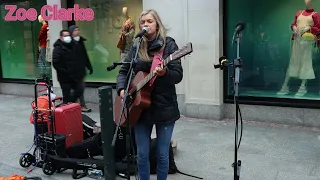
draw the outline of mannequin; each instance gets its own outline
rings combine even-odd
[[[135,27],[134,23],[132,19],[128,14],[128,9],[127,7],[123,7],[122,11],[122,15],[125,17],[125,20],[122,25],[121,29],[121,33],[119,42],[122,40],[121,38],[123,38],[124,41],[121,42],[125,45],[121,47],[117,46],[120,48],[120,56],[123,62],[126,57],[128,52],[133,44],[133,40],[135,31]]]
[[[38,18],[39,23],[43,24],[42,25],[42,26],[39,33],[38,37],[39,47],[39,54],[38,63],[38,67],[40,71],[40,75],[42,78],[49,75],[48,73],[49,65],[47,61],[46,60],[46,53],[47,41],[48,23],[43,19],[41,15],[39,15]]]
[[[287,70],[286,77],[282,88],[278,94],[281,95],[289,93],[288,83],[291,78],[297,78],[301,79],[301,84],[295,96],[303,96],[307,91],[306,86],[307,80],[315,79],[315,74],[313,69],[312,60],[312,52],[316,42],[316,37],[320,32],[320,18],[318,13],[313,10],[312,5],[312,0],[304,0],[306,7],[304,10],[299,10],[296,14],[294,21],[291,26],[293,33],[291,40],[293,40],[293,43],[291,51],[291,55],[288,69]]]

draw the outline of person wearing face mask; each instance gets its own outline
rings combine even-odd
[[[76,51],[76,46],[72,39],[68,30],[60,30],[60,38],[55,42],[53,46],[52,59],[52,64],[55,69],[57,73],[57,78],[60,84],[61,90],[62,88],[63,102],[64,104],[75,103],[83,93],[82,81],[85,75],[83,68],[78,65],[79,64],[78,60],[80,56]],[[70,93],[72,89],[74,93]]]
[[[137,123],[133,126],[137,151],[137,161],[139,180],[150,180],[150,162],[149,158],[150,152],[150,138],[153,126],[154,124],[156,128],[157,168],[157,180],[166,180],[167,178],[169,167],[169,148],[175,123],[180,117],[180,113],[178,107],[176,90],[175,85],[181,82],[183,77],[183,71],[180,60],[171,61],[165,68],[158,67],[154,69],[152,68],[156,66],[157,60],[154,56],[161,53],[164,60],[171,54],[178,50],[178,46],[173,38],[166,35],[166,30],[158,14],[155,10],[146,10],[141,13],[139,20],[139,27],[140,31],[144,27],[148,27],[149,31],[143,36],[143,40],[139,49],[138,50],[138,56],[133,71],[136,73],[140,71],[148,73],[151,71],[155,72],[156,77],[153,82],[153,89],[151,93],[151,106],[143,111]],[[116,88],[118,96],[122,98],[124,97],[124,89],[126,88],[127,76],[130,64],[124,64],[120,69],[117,79]],[[129,62],[134,58],[137,47],[133,45],[130,50],[128,56],[124,61]]]
[[[86,41],[86,39],[80,35],[80,31],[78,27],[76,25],[72,25],[69,27],[69,31],[74,41],[76,49],[75,47],[75,50],[76,52],[79,57],[78,62],[78,66],[85,70],[84,71],[84,72],[86,76],[86,67],[89,71],[89,75],[93,73],[93,69],[90,61],[87,52],[84,42]],[[82,94],[79,99],[82,108],[82,112],[91,112],[91,109],[87,108],[85,103],[84,96],[83,94]],[[84,78],[82,79],[82,83],[83,89],[85,89],[85,75]]]

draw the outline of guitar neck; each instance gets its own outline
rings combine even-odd
[[[144,87],[151,79],[155,76],[153,72],[150,72],[145,78],[136,85],[136,91],[138,91]],[[164,61],[162,61],[163,68],[164,67],[172,60],[172,55],[168,56]]]
[[[192,53],[193,52],[192,43],[190,42],[186,45],[184,46],[180,49],[169,55],[166,59],[162,61],[162,66],[165,67],[170,61],[182,58],[183,57],[188,54]],[[141,90],[151,79],[155,76],[153,72],[150,72],[146,77],[135,86],[134,90],[137,91]]]

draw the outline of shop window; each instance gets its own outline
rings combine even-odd
[[[34,79],[39,76],[39,72],[37,68],[37,59],[38,42],[37,38],[40,31],[41,25],[38,21],[31,21],[27,20],[23,21],[5,21],[5,17],[8,11],[9,10],[5,10],[5,5],[17,5],[17,8],[25,8],[23,9],[35,8],[39,14],[42,6],[46,4],[46,0],[31,0],[27,1],[20,1],[0,2],[0,7],[1,9],[0,13],[1,17],[0,22],[0,55],[2,71],[2,77],[9,79]]]
[[[228,58],[231,60],[236,58],[237,47],[235,42],[232,46],[232,39],[235,27],[238,21],[245,21],[246,27],[242,34],[240,45],[240,54],[243,64],[240,80],[239,96],[264,97],[287,98],[314,99],[320,99],[320,90],[319,86],[320,78],[320,55],[316,40],[320,32],[319,12],[320,14],[320,1],[302,0],[286,0],[282,1],[272,0],[264,1],[242,0],[228,0],[226,10],[227,8],[227,44]],[[296,37],[292,40],[293,31],[291,27],[295,20],[295,16],[298,16],[297,30],[302,36],[296,33]],[[232,72],[230,67],[228,82],[228,87],[232,86],[233,81],[229,78]],[[233,89],[229,87],[228,95],[233,95]],[[311,32],[307,30],[311,26]],[[313,3],[309,7],[309,2]],[[307,10],[307,7],[313,10]]]
[[[89,8],[93,9],[95,16],[93,21],[76,21],[76,25],[78,26],[82,36],[88,40],[85,43],[89,57],[93,67],[93,74],[86,77],[86,82],[105,82],[112,83],[116,82],[116,77],[118,73],[119,67],[112,71],[107,71],[107,67],[116,61],[121,61],[121,54],[120,50],[117,46],[119,41],[123,24],[127,21],[130,25],[126,27],[127,33],[131,32],[131,36],[127,36],[126,40],[128,43],[127,50],[129,47],[133,36],[139,31],[137,22],[142,9],[142,0],[114,0],[110,1],[102,0],[74,0],[74,3],[79,5],[80,8]],[[128,22],[128,18],[130,18]]]

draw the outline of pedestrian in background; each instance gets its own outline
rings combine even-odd
[[[72,39],[68,30],[61,30],[60,33],[60,38],[55,42],[53,46],[52,61],[53,66],[57,72],[57,78],[60,84],[62,90],[63,98],[63,103],[66,104],[71,103],[75,103],[83,93],[82,79],[85,75],[85,71],[84,67],[79,62],[79,55],[75,52],[76,46]],[[74,93],[70,93],[73,89]]]
[[[79,58],[78,60],[79,64],[79,66],[83,67],[85,69],[86,67],[89,71],[89,75],[93,73],[93,69],[90,61],[87,52],[84,42],[86,41],[86,39],[80,35],[80,31],[78,27],[76,25],[72,25],[69,27],[69,31],[74,41],[75,45],[75,49],[76,53]],[[82,108],[82,112],[91,112],[91,109],[87,108],[86,105],[84,98],[84,94],[82,94],[79,99]],[[83,78],[81,81],[81,83],[83,87],[84,90],[85,88],[85,81],[86,71],[84,70],[85,73]]]

